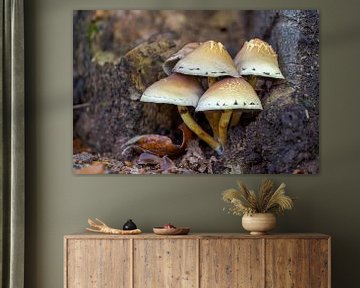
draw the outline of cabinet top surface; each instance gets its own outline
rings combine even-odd
[[[277,234],[257,235],[253,235],[242,233],[190,233],[187,235],[157,235],[153,233],[144,233],[137,235],[112,235],[96,233],[86,233],[69,234],[64,236],[65,239],[165,239],[163,238],[170,239],[211,239],[310,239],[328,239],[331,237],[328,235],[317,233],[297,233]]]

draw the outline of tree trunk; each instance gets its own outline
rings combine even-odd
[[[281,10],[277,11],[254,11],[247,14],[247,23],[248,39],[258,37],[270,43],[279,56],[280,67],[287,81],[266,81],[261,88],[267,93],[261,93],[264,110],[260,113],[247,124],[237,127],[231,131],[231,140],[229,144],[231,148],[226,155],[224,165],[229,166],[233,169],[240,169],[242,173],[295,173],[317,173],[319,169],[319,12],[314,10]],[[272,82],[271,89],[267,91],[267,82]]]

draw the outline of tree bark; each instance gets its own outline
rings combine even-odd
[[[229,167],[233,171],[245,173],[318,173],[319,169],[319,13],[315,10],[278,10],[266,11],[255,11],[247,13],[247,23],[248,39],[258,37],[270,43],[279,56],[280,67],[287,81],[265,81],[261,87],[265,93],[260,93],[264,110],[256,116],[241,120],[243,124],[230,131],[230,141],[224,161],[224,167]]]

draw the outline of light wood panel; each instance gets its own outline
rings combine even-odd
[[[310,288],[327,288],[331,286],[327,283],[331,283],[330,274],[330,269],[331,271],[330,262],[330,241],[323,239],[315,239],[310,241]]]
[[[64,286],[67,288],[131,288],[131,253],[130,240],[74,240],[67,240],[66,258],[67,266]]]
[[[137,271],[134,275],[134,288],[158,288],[162,287],[171,288],[196,288],[198,282],[197,259],[198,261],[197,249],[198,241],[191,239],[172,239],[171,236],[167,239],[134,240],[134,271]]]
[[[260,288],[264,286],[263,269],[264,265],[263,260],[263,240],[259,239],[205,239],[201,241],[200,256],[200,287],[225,288]]]
[[[119,235],[82,234],[65,236],[65,245],[64,249],[65,259],[64,274],[65,288],[169,288],[280,288],[331,288],[330,237],[322,234],[293,234],[250,236],[246,234],[210,234],[204,233],[179,236],[159,236],[152,234],[147,234],[127,236]]]
[[[266,239],[266,252],[265,256],[266,262],[265,261],[266,273],[266,288],[300,288],[309,287],[310,279],[309,271],[310,269],[309,245],[310,241],[304,239],[296,240],[292,239],[286,240],[282,239],[278,240],[270,239]]]
[[[66,235],[64,239],[157,239],[155,240],[164,239],[169,239],[169,237],[172,239],[329,239],[329,235],[314,233],[303,233],[299,234],[295,233],[283,234],[252,235],[248,233],[191,233],[187,235],[157,235],[153,233],[143,233],[135,236],[133,235],[112,235],[106,234],[85,232],[80,234],[74,234]]]

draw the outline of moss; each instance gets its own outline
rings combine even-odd
[[[91,46],[92,43],[91,43],[95,36],[99,31],[99,29],[96,23],[94,22],[90,22],[87,27],[86,32],[86,38],[88,42],[89,45]]]
[[[162,70],[162,64],[166,58],[175,52],[175,48],[176,46],[173,41],[166,40],[162,40],[151,43],[145,43],[138,46],[127,53],[124,57],[129,65],[131,79],[136,89],[140,91],[144,91],[149,85],[161,78],[165,76],[164,72]]]
[[[100,65],[104,65],[106,63],[111,63],[116,64],[119,60],[114,53],[107,51],[95,51],[94,55],[92,60],[96,62],[96,63]]]

